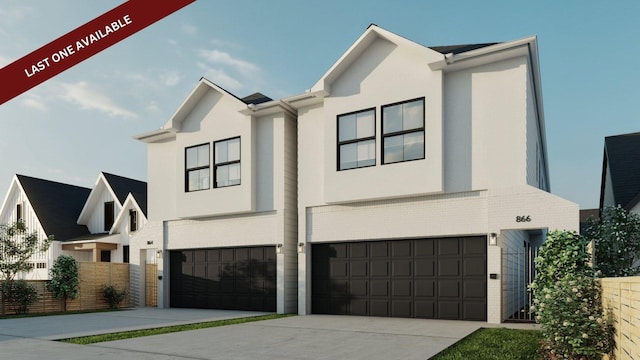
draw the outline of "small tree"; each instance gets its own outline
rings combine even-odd
[[[71,299],[72,300],[77,298],[79,294],[79,281],[78,262],[72,257],[68,255],[62,255],[58,257],[50,271],[51,280],[46,285],[47,289],[53,293],[56,298],[63,301],[63,310],[67,312],[67,300]]]
[[[607,207],[603,209],[600,219],[588,221],[584,234],[586,238],[594,243],[595,253],[595,269],[601,271],[603,277],[622,277],[640,274],[640,266],[633,264],[640,259],[640,215],[627,211],[619,206],[616,207]]]
[[[41,241],[38,237],[36,232],[30,233],[23,221],[19,221],[8,225],[0,225],[0,279],[3,289],[2,294],[13,288],[13,283],[17,275],[22,272],[28,272],[32,270],[32,264],[27,261],[35,254],[39,252],[46,252],[54,238],[50,237]],[[2,295],[2,314],[6,313],[5,307],[6,301],[6,297]]]

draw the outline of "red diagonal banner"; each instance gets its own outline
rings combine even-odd
[[[62,72],[126,38],[191,3],[197,0],[130,0],[117,7],[8,65],[0,70],[0,105]]]

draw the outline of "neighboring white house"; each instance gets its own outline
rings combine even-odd
[[[102,172],[92,189],[15,174],[0,210],[0,224],[8,224],[20,220],[24,221],[29,231],[36,232],[40,240],[52,235],[54,240],[47,252],[34,254],[32,258],[33,270],[26,274],[22,274],[23,278],[33,280],[48,279],[48,270],[60,254],[68,254],[81,261],[129,262],[129,239],[146,224],[146,183],[140,181]]]
[[[372,24],[312,88],[303,94],[277,100],[255,96],[239,99],[203,78],[163,128],[135,137],[148,145],[149,223],[132,243],[132,263],[159,262],[159,306],[260,309],[284,312],[345,314],[475,320],[501,322],[526,307],[526,280],[532,272],[530,257],[550,229],[578,230],[578,206],[549,193],[548,164],[536,37],[509,42],[426,48]],[[272,270],[261,273],[244,265],[246,261]],[[145,280],[140,276],[140,293]]]

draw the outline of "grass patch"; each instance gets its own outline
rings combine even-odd
[[[156,335],[185,331],[195,330],[223,326],[281,318],[285,317],[294,316],[294,314],[272,314],[268,315],[222,320],[182,325],[180,325],[138,330],[112,333],[64,339],[59,341],[70,343],[84,345],[102,342],[121,340]]]
[[[524,330],[501,328],[482,328],[431,358],[433,360],[455,360],[478,359],[496,359],[515,360],[513,359],[525,360],[529,359],[533,360],[538,359],[538,351],[542,337],[541,332],[537,330]]]

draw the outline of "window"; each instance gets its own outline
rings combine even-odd
[[[22,221],[23,219],[23,205],[20,203],[19,202],[16,206],[16,221]]]
[[[208,143],[191,147],[185,149],[185,191],[187,192],[210,189],[210,146]]]
[[[111,262],[111,251],[109,250],[101,250],[100,257],[101,255],[101,262]]]
[[[123,263],[129,263],[130,261],[130,249],[129,245],[124,245],[123,248]]]
[[[109,232],[114,222],[114,202],[112,201],[110,202],[105,202],[104,205],[104,231]]]
[[[240,157],[240,137],[233,138],[214,142],[214,167],[215,181],[214,183],[216,188],[239,185],[241,180]]]
[[[386,164],[411,160],[424,159],[425,155],[425,151],[424,98],[420,98],[395,104],[387,105],[382,107],[383,150],[383,164]]]
[[[370,166],[374,166],[376,162],[375,137],[375,109],[368,109],[361,111],[340,115],[337,117],[338,129],[338,170],[344,170]]]
[[[133,210],[130,210],[129,213],[129,221],[130,219],[129,230],[131,232],[133,232],[137,230],[137,211]]]

